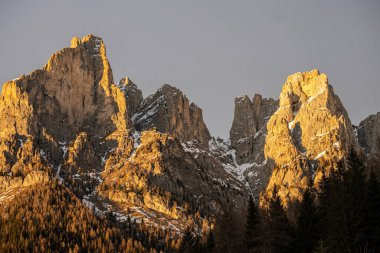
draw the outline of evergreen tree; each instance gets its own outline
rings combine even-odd
[[[224,251],[225,253],[244,252],[245,248],[244,239],[244,235],[239,237],[238,235],[240,231],[239,230],[240,228],[236,221],[233,204],[227,204],[223,214],[219,217],[218,221],[217,234],[217,238],[216,250],[217,252]]]
[[[303,199],[299,209],[299,214],[295,236],[295,241],[294,246],[292,250],[294,252],[311,252],[315,247],[317,239],[316,236],[316,225],[317,221],[316,212],[316,208],[314,204],[314,199],[310,188],[308,188],[303,195]]]
[[[258,237],[257,233],[259,222],[259,216],[258,209],[254,201],[252,196],[250,196],[248,206],[247,216],[246,233],[246,237],[247,249],[249,250],[256,246],[257,246],[258,242],[257,243]]]
[[[365,232],[366,228],[366,211],[367,203],[365,194],[366,184],[363,164],[360,158],[355,152],[351,152],[346,165],[340,164],[339,168],[335,171],[330,173],[329,177],[323,176],[320,185],[320,191],[318,195],[319,205],[317,209],[318,219],[319,248],[327,248],[332,252],[354,252],[364,250],[367,244]]]
[[[367,228],[366,234],[368,239],[368,247],[370,251],[376,252],[380,252],[380,186],[372,169],[367,184],[367,199],[368,203],[367,214],[366,220]]]
[[[278,195],[277,187],[275,186],[273,190],[272,198],[270,199],[268,212],[269,218],[269,229],[270,233],[269,243],[270,252],[288,252],[290,244],[292,243],[293,234],[293,230],[291,225],[287,217],[280,198]]]
[[[342,231],[345,235],[346,242],[345,246],[347,250],[356,251],[363,249],[367,243],[365,234],[366,224],[366,216],[368,203],[366,197],[366,182],[363,162],[360,156],[355,151],[351,151],[348,163],[348,167],[343,177],[343,204],[342,208],[345,216],[343,221],[344,227]]]
[[[206,246],[206,252],[209,252],[210,253],[214,251],[215,245],[215,238],[213,233],[212,230],[210,230],[207,237]]]

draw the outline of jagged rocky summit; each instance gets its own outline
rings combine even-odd
[[[338,163],[348,155],[351,150],[358,147],[351,122],[340,100],[334,93],[332,86],[328,84],[327,75],[318,73],[318,69],[309,72],[299,73],[289,76],[280,95],[279,109],[271,117],[267,126],[268,132],[264,149],[266,158],[274,162],[274,169],[267,188],[268,192],[276,185],[278,185],[279,194],[283,199],[287,203],[301,200],[303,192],[307,186],[309,180],[313,181],[316,186],[319,182],[323,173],[322,169],[328,167],[337,169]]]
[[[183,142],[196,140],[206,144],[211,138],[210,134],[203,120],[202,110],[193,103],[190,103],[187,97],[178,89],[167,84],[165,84],[153,94],[143,100],[136,114],[132,118],[134,124],[137,130],[140,131],[150,129],[154,127],[160,132],[169,133]]]
[[[332,86],[328,84],[327,74],[320,74],[318,70],[294,74],[288,77],[283,87],[278,101],[269,99],[265,100],[255,97],[252,102],[246,96],[235,99],[235,116],[230,132],[231,144],[236,150],[237,159],[239,163],[249,163],[245,174],[253,189],[256,189],[256,194],[262,191],[263,195],[260,203],[265,206],[265,199],[269,197],[274,186],[276,186],[285,206],[289,203],[301,200],[303,192],[311,179],[317,185],[322,175],[322,168],[329,167],[336,168],[339,162],[347,156],[351,149],[358,149],[358,144],[349,117],[338,97],[334,93]],[[259,103],[254,101],[266,101]],[[262,115],[261,118],[255,115]]]
[[[1,124],[0,137],[0,168],[5,177],[11,177],[8,181],[27,177],[30,172],[36,170],[43,171],[49,174],[59,174],[59,167],[68,165],[76,159],[83,160],[81,152],[85,153],[87,158],[91,155],[92,143],[92,138],[103,138],[116,131],[127,131],[134,127],[128,116],[124,94],[113,83],[112,71],[106,56],[105,46],[101,38],[89,35],[81,39],[74,37],[69,48],[65,48],[52,55],[45,67],[11,81],[7,82],[3,85],[0,101],[0,120]],[[95,159],[86,161],[92,165],[84,169],[97,170],[100,164],[95,155]],[[73,146],[68,148],[70,142]]]

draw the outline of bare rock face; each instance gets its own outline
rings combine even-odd
[[[271,117],[267,125],[268,132],[265,143],[265,158],[274,163],[274,169],[268,184],[266,193],[270,196],[272,189],[276,185],[285,206],[292,202],[300,200],[310,178],[317,184],[322,176],[322,167],[336,168],[338,162],[344,158],[352,148],[358,147],[350,120],[345,109],[329,84],[326,74],[320,74],[318,70],[294,74],[288,77],[280,95],[279,109]],[[262,205],[265,199],[263,198]]]
[[[15,177],[25,177],[34,170],[46,170],[50,175],[64,163],[67,145],[74,142],[84,134],[90,142],[98,143],[116,130],[128,134],[128,130],[134,127],[129,117],[124,93],[113,84],[112,71],[106,55],[105,45],[100,38],[92,35],[88,35],[81,39],[74,37],[71,42],[71,46],[63,49],[52,55],[44,68],[5,83],[0,98],[0,147],[1,173],[6,176]],[[96,162],[96,153],[92,152],[92,157],[86,158]],[[98,140],[89,140],[95,138]]]
[[[368,164],[370,169],[371,167],[379,179],[380,177],[380,170],[376,169],[380,167],[380,111],[379,113],[368,116],[367,118],[360,122],[359,127],[356,128],[357,137],[360,145],[366,154]]]
[[[252,103],[248,96],[243,96],[235,98],[235,106],[234,117],[232,125],[230,132],[230,137],[231,143],[234,147],[240,142],[245,141],[243,139],[251,136],[255,134],[257,130],[256,127],[255,117],[253,108]]]
[[[137,112],[132,118],[136,129],[139,131],[155,128],[160,132],[164,133],[168,133],[178,138],[182,142],[197,140],[203,143],[207,143],[211,138],[210,134],[203,120],[202,110],[193,103],[190,104],[186,96],[183,95],[181,91],[167,84],[165,84],[153,94],[143,100]]]
[[[255,94],[252,101],[246,96],[241,96],[235,99],[235,110],[233,123],[230,131],[231,151],[227,151],[233,154],[233,150],[235,151],[233,159],[236,164],[231,163],[234,170],[241,174],[240,178],[246,182],[251,193],[256,197],[265,189],[268,183],[273,167],[271,163],[267,161],[264,155],[264,148],[267,129],[266,125],[269,119],[278,108],[278,101],[271,98],[262,98],[260,94]],[[232,166],[226,166],[227,169]]]
[[[376,113],[378,114],[374,114],[367,117],[367,118],[360,122],[359,126],[357,130],[358,138],[360,144],[364,149],[367,154],[372,155],[380,154],[380,112]]]
[[[272,115],[278,108],[278,101],[271,98],[264,98],[259,94],[255,94],[252,101],[253,111],[254,109],[255,126],[257,130],[258,131],[259,131],[266,127],[266,125],[269,119]]]
[[[231,127],[230,134],[231,145],[236,151],[236,159],[239,165],[240,164],[252,162],[261,163],[264,161],[264,156],[262,151],[264,146],[263,137],[266,132],[266,124],[270,117],[278,107],[278,102],[273,99],[263,99],[261,95],[256,94],[251,102],[248,96],[241,96],[235,99],[235,106],[234,119]]]
[[[129,117],[131,118],[137,111],[143,99],[142,90],[138,89],[137,85],[132,82],[128,77],[124,77],[119,81],[118,88],[122,91],[124,92],[126,99]]]
[[[126,128],[133,127],[126,114],[126,106],[121,104],[123,96],[113,83],[112,71],[105,54],[105,46],[101,39],[92,35],[88,35],[81,40],[75,37],[72,40],[70,48],[65,48],[54,54],[49,60],[47,65],[41,70],[36,70],[30,74],[5,83],[2,92],[0,108],[0,115],[4,118],[1,122],[2,126],[1,137],[6,137],[16,132],[23,135],[38,133],[42,127],[54,138],[60,139],[73,138],[83,129],[93,127],[92,130],[101,134],[108,133],[115,129],[115,125]],[[10,121],[18,122],[13,125],[6,125]]]

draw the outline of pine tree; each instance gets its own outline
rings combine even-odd
[[[246,233],[246,239],[247,249],[249,250],[254,247],[258,245],[257,238],[257,233],[259,222],[259,216],[258,209],[254,201],[252,196],[250,196],[248,206],[247,216]]]
[[[206,247],[206,252],[209,252],[210,253],[214,251],[215,245],[215,240],[214,235],[212,231],[213,230],[210,230],[207,236]]]
[[[288,252],[289,246],[292,242],[293,234],[293,230],[291,225],[287,217],[280,198],[278,193],[276,185],[273,190],[272,197],[270,200],[268,213],[269,217],[269,223],[270,237],[269,244],[270,252]]]
[[[343,200],[344,202],[342,208],[345,212],[345,220],[343,221],[345,234],[346,238],[346,247],[353,251],[357,251],[363,248],[367,244],[365,236],[367,210],[368,203],[366,197],[366,182],[363,161],[356,152],[352,150],[349,159],[347,170],[343,177]]]
[[[323,175],[320,185],[320,191],[318,195],[319,205],[317,209],[318,219],[318,232],[320,241],[319,244],[321,248],[327,248],[333,252],[353,252],[363,250],[367,244],[365,233],[366,227],[366,211],[367,203],[365,194],[366,184],[363,164],[359,156],[353,151],[348,158],[347,165],[340,164],[339,168],[335,171],[330,173],[328,178]]]
[[[314,204],[314,199],[312,194],[310,188],[308,188],[303,195],[303,200],[300,206],[298,219],[297,226],[295,234],[295,239],[294,248],[291,250],[294,252],[311,252],[315,248],[316,242],[316,224],[317,226],[316,208]]]
[[[327,216],[329,204],[330,185],[330,181],[326,175],[326,172],[324,168],[322,172],[323,173],[320,181],[318,186],[319,190],[317,193],[317,198],[318,204],[316,210],[316,240],[318,240],[318,248],[323,248],[325,247],[326,233],[328,226]],[[319,252],[323,252],[321,251],[316,251]]]
[[[368,247],[370,251],[376,252],[380,252],[380,186],[372,169],[367,184],[367,197],[368,205],[366,221],[367,227],[366,233],[368,240]]]

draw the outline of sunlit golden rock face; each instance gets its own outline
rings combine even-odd
[[[303,192],[310,178],[314,184],[318,183],[322,175],[321,164],[332,168],[336,167],[337,163],[347,155],[351,148],[358,147],[350,120],[340,100],[334,93],[333,88],[329,85],[326,74],[320,74],[318,70],[294,74],[288,77],[280,95],[279,109],[271,117],[267,125],[268,132],[266,138],[264,151],[266,159],[274,162],[274,169],[266,191],[270,195],[275,184],[286,207],[289,202],[301,200]]]
[[[18,79],[5,83],[3,88],[0,107],[1,117],[16,121],[16,126],[11,126],[1,130],[2,137],[6,131],[18,132],[20,134],[33,133],[38,132],[41,127],[45,127],[49,134],[55,138],[64,137],[74,137],[79,133],[80,129],[97,125],[97,132],[104,134],[117,127],[126,129],[133,127],[127,116],[127,110],[124,95],[113,83],[112,71],[108,62],[103,41],[99,38],[92,35],[88,35],[82,39],[74,38],[70,48],[65,48],[52,55],[47,64],[42,70],[37,70],[26,76],[22,76]]]
[[[88,35],[81,39],[74,37],[71,42],[71,46],[63,49],[52,55],[43,69],[34,71],[4,84],[0,98],[0,147],[1,171],[4,175],[12,177],[19,176],[25,177],[33,170],[39,169],[53,171],[59,164],[63,164],[66,158],[62,148],[74,142],[84,134],[88,143],[94,145],[114,132],[121,132],[127,135],[129,130],[134,128],[128,113],[128,107],[124,93],[113,82],[112,71],[106,56],[106,50],[103,42],[99,37]],[[92,161],[99,160],[98,156],[88,149],[86,159]],[[79,162],[70,156],[66,164],[70,164],[74,161]],[[95,169],[100,166],[92,164],[91,168]],[[41,167],[35,165],[40,159]],[[75,163],[74,167],[82,167]],[[68,154],[73,155],[73,151]]]

